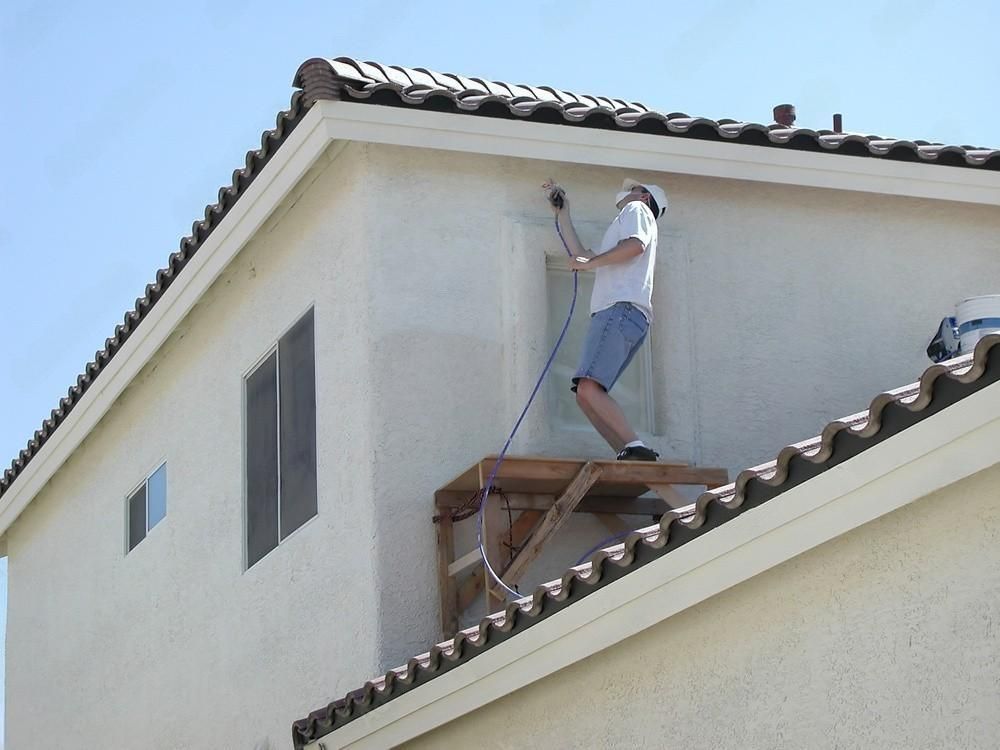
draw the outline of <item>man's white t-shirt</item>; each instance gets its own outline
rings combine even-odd
[[[595,281],[591,299],[591,315],[620,302],[629,302],[638,307],[645,315],[648,321],[652,321],[652,307],[651,303],[658,232],[655,218],[650,208],[640,201],[631,201],[625,205],[605,233],[597,255],[604,254],[626,239],[634,237],[642,241],[644,253],[625,262],[599,267],[595,271]]]

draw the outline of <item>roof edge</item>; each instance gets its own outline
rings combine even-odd
[[[205,219],[194,223],[192,235],[181,239],[181,249],[170,256],[168,265],[157,272],[155,282],[146,286],[146,294],[124,318],[73,385],[0,478],[0,541],[15,519],[87,434],[96,426],[120,392],[152,356],[191,306],[190,289],[196,287],[195,302],[221,270],[238,251],[239,242],[244,242],[248,217],[257,227],[310,166],[324,153],[329,141],[321,114],[306,104],[302,91],[293,93],[290,109],[278,114],[277,128],[263,132],[261,148],[247,153],[245,168],[234,170],[232,184],[219,190],[219,202],[205,208]],[[184,295],[185,305],[158,305],[165,296]],[[227,220],[234,222],[219,236],[214,231]],[[97,377],[103,378],[101,388],[92,388]],[[246,194],[256,192],[249,202],[242,200]],[[309,127],[299,127],[310,117]],[[209,244],[207,256],[202,250]]]
[[[829,130],[690,116],[682,112],[662,113],[638,102],[576,93],[545,86],[517,84],[343,57],[310,59],[311,75],[323,75],[343,86],[336,97],[367,103],[544,122],[616,130],[807,151],[991,171],[1000,171],[1000,148],[949,145],[917,139],[899,139],[870,134],[836,132]]]
[[[319,99],[338,100],[342,98],[342,93],[347,85],[362,85],[367,82],[359,77],[346,76],[336,71],[331,60],[324,58],[314,57],[302,63],[294,75],[292,83],[293,87],[301,89],[306,106],[310,106]]]
[[[742,561],[729,572],[735,579],[680,608],[686,607],[935,490],[925,484],[909,485],[905,492],[886,492],[877,481],[987,426],[1000,442],[1000,334],[982,338],[971,357],[928,367],[917,384],[874,397],[865,422],[837,420],[826,426],[819,442],[809,441],[783,449],[773,463],[740,473],[733,484],[701,494],[692,513],[670,512],[655,526],[636,530],[622,543],[597,552],[587,563],[571,568],[559,579],[537,587],[532,596],[517,601],[428,651],[293,724],[292,733],[296,749],[343,729],[345,741],[353,742],[395,724],[392,733],[425,704],[435,703],[440,714],[446,687],[424,688],[425,699],[412,699],[414,689],[451,674],[475,658],[490,662],[475,669],[476,675],[493,677],[507,663],[497,646],[511,644],[507,652],[532,654],[541,646],[535,643],[513,647],[512,638],[549,621],[551,615],[580,607],[580,617],[593,622],[609,613],[596,595],[613,582],[627,580],[629,588],[644,580],[647,592],[667,584],[648,579],[650,575],[677,577],[683,561],[701,557],[703,565],[736,552],[777,529],[803,519],[837,501],[863,491],[872,495],[852,505],[851,515],[824,513],[809,531],[818,541],[798,549],[807,536],[794,531],[784,543],[791,552],[761,569],[752,570]],[[980,470],[998,462],[993,439],[967,447],[961,461],[948,461],[932,478],[939,488],[970,474],[980,460]],[[762,511],[748,524],[729,523],[751,510]],[[551,624],[525,640],[553,639]],[[703,538],[710,531],[712,540],[737,539],[733,547]],[[719,585],[717,572],[706,578],[705,587]],[[567,632],[579,632],[587,623],[574,622]],[[389,745],[410,738],[393,733]],[[672,552],[670,564],[656,565]],[[660,620],[677,612],[662,610]],[[848,471],[835,470],[850,460]],[[458,717],[451,714],[434,726]],[[568,665],[559,663],[544,674]],[[837,524],[849,525],[834,533]],[[391,707],[399,699],[406,704]]]

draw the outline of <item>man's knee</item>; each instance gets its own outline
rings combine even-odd
[[[598,397],[604,392],[602,387],[597,382],[587,378],[581,378],[577,384],[576,401],[581,407],[593,403],[594,399]]]

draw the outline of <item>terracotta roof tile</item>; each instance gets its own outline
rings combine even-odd
[[[490,81],[453,74],[360,61],[349,57],[340,57],[333,59],[313,58],[302,65],[315,71],[324,69],[326,75],[344,86],[338,98],[382,104],[395,102],[416,107],[492,116],[498,116],[683,137],[899,160],[942,165],[1000,170],[1000,149],[969,146],[953,146],[868,135],[769,125],[725,119],[715,120],[678,113],[662,113],[638,103],[604,97],[577,94],[552,88]]]
[[[838,465],[1000,379],[1000,334],[982,338],[973,354],[929,367],[916,383],[875,396],[867,410],[829,423],[817,437],[783,448],[774,461],[742,471],[732,484],[703,493],[692,506],[666,513],[658,524],[634,531],[624,542],[599,551],[587,563],[569,568],[560,579],[538,586],[531,596],[508,604],[505,610],[485,617],[477,626],[461,630],[453,639],[437,644],[427,651],[292,724],[292,738],[298,749],[444,673],[529,628],[541,620],[711,530]]]

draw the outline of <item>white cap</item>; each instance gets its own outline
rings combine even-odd
[[[658,219],[666,213],[668,205],[668,200],[665,191],[657,185],[644,183],[640,180],[630,178],[626,178],[623,182],[622,190],[628,190],[637,185],[641,186],[649,192],[657,204],[660,210],[659,214],[654,218]]]

